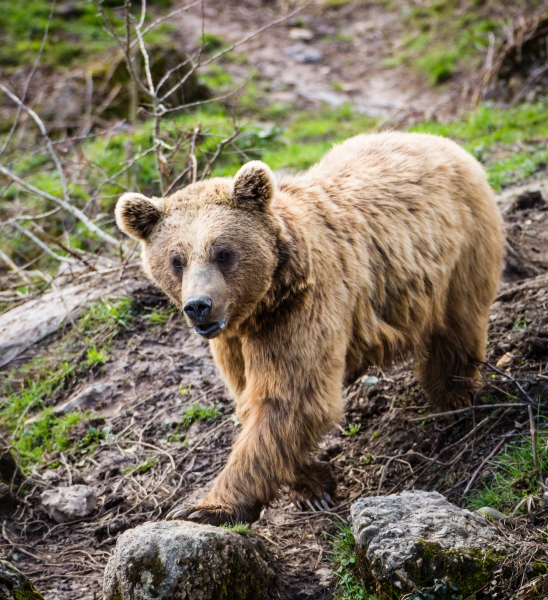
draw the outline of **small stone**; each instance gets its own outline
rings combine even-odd
[[[513,355],[509,353],[506,353],[497,361],[496,366],[498,368],[505,368],[511,365],[514,359]]]
[[[0,511],[8,509],[12,507],[14,503],[14,498],[12,494],[8,485],[0,481]]]
[[[60,487],[56,489],[44,491],[41,496],[42,504],[49,515],[58,523],[64,523],[89,516],[95,510],[97,503],[97,497],[96,493],[92,487],[80,484],[66,487]]]
[[[508,519],[508,516],[501,512],[493,508],[489,507],[483,507],[479,509],[478,508],[477,512],[488,519],[495,521],[499,521],[503,520]]]
[[[53,409],[54,414],[58,416],[59,415],[69,413],[77,409],[82,410],[90,408],[102,401],[112,388],[113,384],[95,384],[86,387],[81,391],[73,396],[63,403],[56,406]]]
[[[104,582],[104,600],[173,600],[177,598],[188,600],[216,600],[221,597],[233,600],[264,600],[273,579],[273,573],[265,560],[266,553],[260,538],[254,535],[241,535],[222,528],[181,521],[163,521],[146,523],[121,535],[106,567]]]
[[[379,382],[379,378],[375,376],[365,376],[361,378],[361,383],[364,389],[366,389],[378,383]]]
[[[320,62],[324,57],[323,53],[313,48],[308,47],[303,43],[299,43],[288,48],[287,54],[294,60],[299,63],[313,63]]]
[[[293,28],[289,30],[289,38],[293,40],[300,41],[309,41],[313,39],[314,35],[313,31],[308,29],[298,28]]]

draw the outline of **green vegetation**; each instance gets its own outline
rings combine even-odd
[[[49,36],[42,55],[41,64],[61,68],[69,68],[88,59],[91,54],[102,55],[116,47],[116,43],[106,31],[102,20],[93,1],[85,0],[76,0],[60,7],[58,3],[49,27]],[[12,0],[0,0],[0,65],[13,69],[21,65],[29,65],[34,62],[41,46],[44,33],[48,23],[52,3],[44,0],[29,0],[17,3]],[[125,4],[120,0],[103,0],[103,6],[115,24],[121,24],[121,13],[119,9]],[[165,40],[165,33],[170,30],[169,26],[163,25],[148,34],[145,39],[149,41]],[[167,6],[171,0],[155,0],[156,5]]]
[[[148,314],[144,315],[143,317],[149,324],[154,325],[163,324],[167,322],[171,316],[177,312],[177,308],[173,306],[165,309],[157,309]]]
[[[251,526],[245,523],[239,523],[239,522],[232,525],[226,524],[221,525],[221,528],[243,535],[247,536],[252,533]]]
[[[468,508],[475,509],[487,506],[506,513],[514,512],[516,514],[527,512],[537,504],[542,493],[540,474],[534,467],[531,438],[525,437],[507,445],[504,452],[490,462],[491,475],[476,489],[470,492],[467,498]],[[548,432],[542,430],[537,437],[537,449],[540,473],[546,473],[548,469]]]
[[[124,474],[132,473],[133,474],[144,474],[151,470],[154,467],[160,463],[156,458],[152,460],[147,460],[136,466],[128,467],[121,472]]]
[[[425,74],[432,84],[442,83],[451,77],[458,70],[475,68],[481,64],[485,56],[485,52],[489,45],[489,36],[494,35],[498,38],[504,26],[505,21],[536,6],[541,7],[541,0],[519,0],[507,6],[502,16],[500,3],[495,0],[426,0],[426,2],[407,4],[398,3],[391,8],[401,12],[408,32],[401,46],[392,57],[385,62],[386,67],[408,64],[412,65],[419,71]]]
[[[437,121],[426,121],[413,126],[410,130],[449,137],[459,142],[480,161],[484,164],[488,174],[490,183],[497,191],[506,185],[528,178],[548,162],[548,102],[539,102],[534,104],[523,104],[507,109],[485,105],[481,106],[453,122],[441,123]]]
[[[72,440],[71,436],[74,426],[91,416],[77,412],[57,417],[46,404],[63,391],[81,373],[90,367],[98,365],[107,360],[107,344],[123,328],[129,326],[134,313],[132,299],[123,298],[114,300],[105,300],[91,304],[76,322],[76,328],[71,329],[48,349],[47,356],[39,356],[18,369],[3,375],[2,391],[5,398],[1,406],[0,428],[9,435],[11,443],[18,454],[21,467],[25,470],[44,461],[44,456],[54,452],[66,450],[74,443],[84,448],[104,437],[106,433],[90,427],[87,434],[80,440]],[[104,348],[98,351],[95,344],[85,350],[86,360],[80,363],[79,358],[89,341],[87,336],[93,332],[96,337],[99,331]]]
[[[344,436],[348,437],[352,437],[356,436],[359,432],[361,428],[361,424],[349,424],[346,429],[343,433]]]
[[[209,407],[198,404],[194,404],[184,409],[181,420],[182,425],[186,429],[195,422],[203,421],[209,423],[211,423],[219,419],[222,415],[218,407]]]
[[[377,600],[365,591],[355,575],[356,567],[355,541],[349,526],[338,526],[339,531],[332,541],[332,550],[331,559],[336,580],[336,586],[334,592],[334,596],[335,600]]]
[[[105,363],[108,359],[108,354],[105,348],[98,350],[94,343],[92,347],[87,350],[87,359],[85,363],[86,365],[91,367],[100,365]]]

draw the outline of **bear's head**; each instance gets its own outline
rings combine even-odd
[[[297,271],[301,272],[302,256],[284,222],[272,207],[277,185],[270,168],[260,161],[252,161],[243,166],[234,178],[216,178],[193,184],[166,198],[148,198],[140,194],[128,193],[119,198],[116,208],[116,219],[119,229],[142,243],[144,270],[184,312],[189,323],[197,333],[209,340],[224,332],[235,331],[271,289],[275,279],[278,284],[282,278],[289,286]]]

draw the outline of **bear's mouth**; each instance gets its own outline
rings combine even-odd
[[[212,339],[218,336],[223,330],[226,326],[228,320],[224,319],[222,321],[194,326],[194,329],[196,333],[207,339]]]

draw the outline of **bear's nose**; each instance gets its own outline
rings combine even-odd
[[[212,309],[212,301],[209,297],[203,296],[197,296],[199,297],[190,298],[184,305],[183,309],[187,316],[194,321],[202,321]]]

